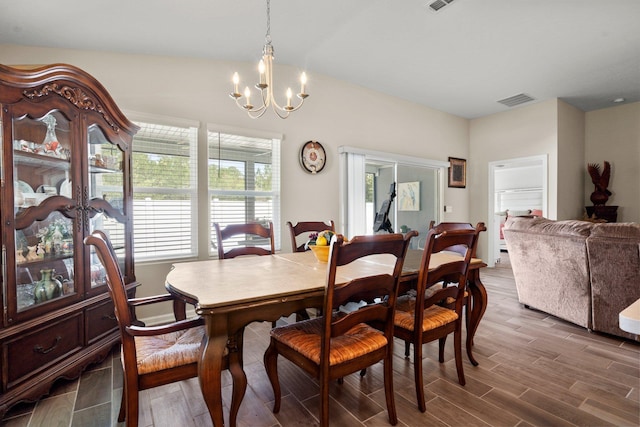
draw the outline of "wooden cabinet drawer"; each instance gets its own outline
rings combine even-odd
[[[9,387],[20,380],[25,376],[34,374],[64,359],[66,355],[82,347],[83,337],[82,311],[68,316],[61,320],[45,324],[35,330],[3,343],[3,354],[8,366],[7,380]]]
[[[117,330],[118,326],[114,313],[114,306],[112,301],[110,299],[104,303],[92,307],[86,310],[86,315],[87,343],[91,344],[106,335]]]

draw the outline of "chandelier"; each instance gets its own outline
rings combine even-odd
[[[240,77],[236,71],[233,75],[233,80],[234,90],[229,96],[234,98],[238,106],[246,111],[251,118],[256,119],[262,116],[271,107],[276,114],[282,119],[286,119],[290,113],[299,109],[303,104],[305,99],[309,96],[305,91],[305,86],[307,82],[307,77],[305,72],[302,73],[300,79],[300,93],[296,94],[300,100],[297,106],[292,106],[292,92],[291,88],[287,88],[286,95],[287,100],[285,106],[280,106],[275,99],[273,89],[273,69],[274,49],[272,45],[270,31],[270,0],[267,0],[267,28],[263,50],[263,55],[258,67],[259,73],[259,82],[254,86],[260,91],[261,105],[257,106],[251,105],[251,89],[247,86],[244,90],[244,100],[242,100],[243,94],[239,93],[238,88]]]

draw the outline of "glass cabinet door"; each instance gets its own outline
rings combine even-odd
[[[122,271],[125,271],[124,261],[126,257],[126,235],[125,224],[127,220],[124,214],[124,198],[125,194],[123,165],[124,161],[124,152],[116,145],[109,141],[100,127],[93,125],[88,128],[88,140],[89,172],[88,183],[89,205],[89,233],[98,230],[103,231],[112,243]],[[92,246],[90,250],[91,288],[106,285],[106,274]]]
[[[15,257],[16,263],[16,283],[17,313],[34,306],[75,294],[74,275],[74,249],[73,232],[74,222],[57,211],[53,211],[43,220],[37,220],[27,227],[22,229],[16,229],[15,234],[16,252]]]
[[[76,296],[74,251],[76,223],[76,210],[71,181],[72,162],[70,132],[70,121],[58,111],[53,110],[40,117],[22,116],[12,119],[14,228],[15,252],[14,256],[16,312],[20,313],[33,307],[68,297]]]
[[[71,168],[70,122],[59,111],[53,111],[40,118],[34,118],[27,116],[13,120],[14,195],[14,205],[17,211],[33,206],[38,206],[51,196],[60,195],[72,199]]]

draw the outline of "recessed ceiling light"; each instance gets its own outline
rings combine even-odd
[[[615,103],[621,103],[625,101],[625,98],[621,97],[619,98],[617,98],[612,101]]]

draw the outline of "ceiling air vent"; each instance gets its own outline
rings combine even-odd
[[[433,11],[436,12],[440,10],[446,6],[454,2],[454,0],[436,0],[429,4],[429,8]]]
[[[535,98],[523,93],[516,95],[497,101],[497,102],[507,106],[512,107],[535,100]]]

